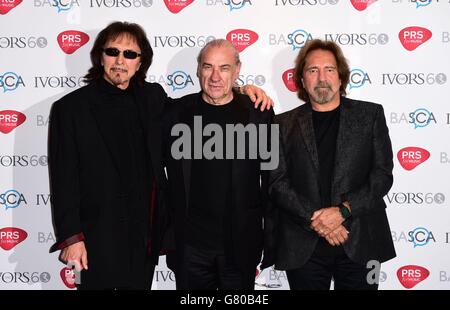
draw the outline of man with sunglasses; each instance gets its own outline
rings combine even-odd
[[[159,84],[145,82],[145,78],[152,61],[153,52],[145,33],[139,25],[122,22],[113,22],[99,33],[90,54],[92,65],[85,77],[87,85],[65,96],[53,105],[50,117],[49,140],[49,164],[53,217],[57,242],[52,246],[51,251],[62,250],[60,259],[81,270],[81,277],[77,279],[79,289],[150,289],[154,268],[158,261],[160,246],[165,227],[164,190],[166,181],[161,156],[161,117],[168,99],[166,93]],[[260,97],[265,95],[257,89]]]

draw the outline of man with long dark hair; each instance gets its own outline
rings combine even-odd
[[[280,159],[278,168],[269,172],[269,192],[273,207],[266,225],[267,235],[264,268],[274,263],[276,269],[285,270],[291,289],[329,289],[333,278],[335,289],[377,289],[381,263],[395,257],[395,253],[383,199],[393,184],[393,160],[392,149],[382,105],[345,98],[350,72],[349,67],[340,47],[334,42],[315,39],[307,43],[300,51],[296,61],[295,76],[298,97],[306,104],[276,116],[274,122],[280,125]]]
[[[168,96],[159,84],[145,82],[145,76],[152,62],[153,51],[143,29],[137,24],[122,22],[113,22],[98,34],[91,52],[92,67],[86,76],[87,85],[65,96],[53,105],[50,118],[49,141],[49,161],[53,216],[57,241],[50,251],[62,250],[60,257],[62,261],[71,263],[81,269],[81,284],[77,287],[84,289],[150,289],[154,268],[158,261],[159,252],[165,226],[164,191],[166,181],[161,156],[161,117]]]

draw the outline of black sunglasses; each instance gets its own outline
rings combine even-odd
[[[102,50],[104,51],[104,52],[107,56],[116,57],[122,52],[124,57],[124,58],[129,59],[136,59],[136,58],[141,56],[142,55],[132,50],[130,50],[120,51],[119,49],[115,48],[106,48]]]

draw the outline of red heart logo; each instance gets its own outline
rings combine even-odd
[[[25,122],[26,118],[25,114],[22,113],[17,111],[11,110],[2,110],[4,111],[0,111],[0,132],[7,134],[20,125]]]
[[[296,92],[297,90],[297,88],[295,84],[294,73],[294,68],[287,70],[282,74],[282,78],[285,85],[288,89],[288,90],[292,92]]]
[[[4,1],[0,1],[0,15],[4,15],[17,6],[22,3],[22,0],[2,0]]]
[[[63,282],[68,288],[72,289],[76,288],[75,280],[76,280],[75,272],[70,268],[66,267],[64,267],[60,272],[60,276]]]
[[[408,171],[412,170],[419,165],[426,161],[430,156],[430,152],[425,149],[417,147],[406,147],[398,151],[397,156],[398,160],[403,168]]]
[[[7,227],[0,229],[0,247],[5,250],[8,251],[10,250],[20,243],[26,239],[28,235],[27,232],[19,228],[11,227]]]
[[[351,2],[355,9],[359,10],[357,11],[362,11],[366,9],[368,9],[366,8],[377,1],[378,0],[351,0]]]
[[[63,51],[64,53],[68,54],[72,54],[81,47],[86,44],[89,40],[89,36],[85,33],[80,31],[73,30],[70,30],[62,32],[57,36],[57,40],[60,47]]]
[[[415,50],[418,47],[427,41],[432,37],[432,32],[426,28],[415,26],[410,26],[412,27],[407,27],[403,29],[399,32],[399,38],[401,43],[406,50],[411,51]]]
[[[251,30],[245,29],[236,29],[229,32],[226,37],[227,40],[233,43],[238,51],[241,52],[248,47],[254,43],[258,40],[258,34],[255,32]]]
[[[403,286],[408,289],[412,288],[424,280],[429,276],[430,272],[425,268],[420,266],[412,265],[408,265],[402,267],[397,270],[397,276],[399,280],[402,285]]]
[[[193,0],[164,0],[164,3],[171,13],[176,14],[178,13],[189,5],[195,1]]]

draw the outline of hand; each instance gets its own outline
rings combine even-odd
[[[347,241],[349,232],[347,230],[343,225],[340,225],[334,230],[325,236],[325,238],[330,245],[335,246],[341,245]]]
[[[260,110],[264,112],[264,109],[270,110],[274,105],[273,101],[265,92],[265,91],[258,87],[254,85],[245,85],[240,88],[241,93],[246,95],[250,97],[251,101],[254,102],[256,109],[261,103]]]
[[[341,214],[338,207],[328,207],[330,208],[325,208],[315,211],[311,219],[312,222],[310,226],[313,230],[317,232],[320,236],[324,237],[333,231],[345,221]]]
[[[74,264],[77,271],[81,271],[83,269],[88,269],[87,251],[86,250],[84,241],[79,241],[81,242],[78,242],[68,246],[61,251],[60,258],[63,262],[68,263],[72,263]]]

